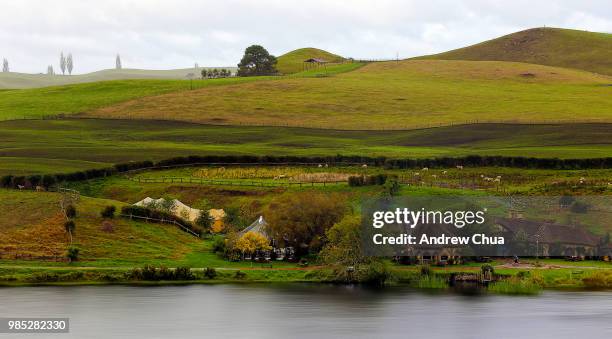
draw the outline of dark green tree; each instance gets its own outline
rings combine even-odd
[[[197,225],[202,227],[205,232],[209,232],[213,223],[213,220],[210,215],[208,211],[209,210],[205,210],[200,213],[200,214],[196,220]]]
[[[276,67],[277,60],[274,56],[269,54],[267,50],[263,47],[258,45],[252,45],[246,49],[243,57],[238,65],[238,69],[237,76],[252,76],[271,75],[277,73]]]

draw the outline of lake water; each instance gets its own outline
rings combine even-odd
[[[374,290],[359,287],[305,284],[262,285],[201,285],[150,287],[114,286],[42,287],[0,288],[0,317],[70,317],[70,334],[19,334],[11,337],[60,338],[316,338],[582,338],[612,338],[612,292],[546,292],[538,296],[520,297],[489,295],[462,295],[454,293],[426,293],[403,287]]]

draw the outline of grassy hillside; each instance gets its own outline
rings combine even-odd
[[[87,112],[83,116],[96,117],[155,119],[173,119],[194,122],[239,125],[267,125],[346,129],[400,129],[463,123],[470,121],[536,122],[585,120],[612,121],[612,78],[581,71],[522,63],[459,61],[416,60],[396,62],[371,63],[354,71],[328,77],[310,78],[290,78],[281,80],[213,87],[129,101]]]
[[[115,260],[139,261],[143,262],[155,258],[172,259],[180,258],[191,251],[191,246],[201,241],[179,230],[174,226],[133,222],[117,218],[112,221],[113,232],[102,231],[102,220],[99,215],[102,207],[113,204],[118,206],[122,204],[111,200],[82,197],[76,205],[78,213],[73,243],[79,247],[81,260],[102,260],[118,262]],[[3,212],[0,216],[0,251],[3,259],[18,258],[31,255],[33,257],[64,257],[70,239],[64,231],[63,220],[59,207],[60,195],[56,193],[0,190],[0,208]]]
[[[188,73],[194,73],[198,78],[202,69],[212,69],[215,67],[201,67],[196,70],[192,68],[165,70],[122,69],[109,69],[85,74],[73,75],[69,76],[65,75],[28,74],[22,73],[0,73],[0,89],[11,89],[32,88],[63,85],[81,83],[116,80],[139,79],[170,79],[185,80]],[[217,67],[228,69],[235,71],[236,67]]]
[[[334,54],[326,51],[314,48],[302,48],[289,52],[278,57],[277,70],[283,74],[291,74],[304,71],[304,66],[303,61],[312,58],[323,59],[331,63],[335,63],[344,61],[343,57]]]
[[[467,47],[421,58],[426,59],[512,61],[580,69],[603,74],[612,75],[612,34],[553,28],[535,28],[515,33]]]
[[[190,89],[190,81],[186,80],[115,80],[108,81],[39,88],[0,91],[0,120],[31,118],[38,118],[45,115],[72,114],[110,105],[127,100],[165,93],[186,91]],[[193,81],[194,88],[231,84],[260,80],[266,77],[253,77],[249,78],[234,78],[198,80]]]
[[[69,172],[77,170],[102,167],[115,163],[136,160],[158,160],[178,156],[211,154],[304,155],[321,155],[350,154],[374,156],[409,157],[462,156],[472,154],[575,158],[612,156],[612,143],[609,137],[612,133],[612,124],[518,125],[489,125],[485,124],[445,127],[406,131],[351,131],[273,127],[211,126],[174,122],[119,120],[47,120],[43,121],[9,121],[0,123],[0,175]]]

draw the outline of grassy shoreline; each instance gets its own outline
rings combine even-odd
[[[300,269],[228,268],[216,268],[214,276],[205,276],[206,268],[196,268],[191,270],[194,275],[190,280],[139,280],[128,277],[132,269],[126,269],[95,267],[88,268],[54,267],[24,268],[0,266],[0,287],[56,286],[110,285],[159,286],[206,284],[282,283],[323,283],[344,284],[348,283],[330,278],[330,267],[317,267]],[[490,293],[525,295],[536,294],[543,290],[573,291],[612,290],[612,268],[577,266],[573,268],[544,269],[538,268],[525,269],[521,268],[500,268],[495,271],[503,278],[498,282],[486,289]],[[427,275],[420,274],[418,266],[392,266],[390,279],[385,286],[408,285],[417,289],[435,289],[450,290],[449,277],[454,274],[471,273],[479,271],[477,266],[461,266],[449,268],[435,268]],[[603,284],[599,285],[589,282],[596,276],[604,276]],[[52,281],[43,281],[48,278]]]

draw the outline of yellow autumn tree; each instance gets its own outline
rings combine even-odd
[[[244,254],[252,254],[259,250],[265,251],[266,250],[271,250],[272,247],[269,245],[269,241],[266,237],[259,233],[252,232],[248,232],[245,234],[236,241],[235,248]]]

